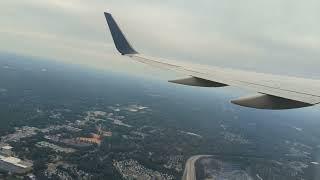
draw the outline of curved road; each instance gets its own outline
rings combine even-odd
[[[196,180],[196,175],[195,164],[198,159],[204,157],[211,157],[211,155],[195,155],[197,156],[193,156],[188,159],[185,165],[184,173],[182,177],[182,180]]]

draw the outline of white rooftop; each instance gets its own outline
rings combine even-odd
[[[20,163],[22,162],[21,159],[13,157],[9,157],[1,156],[0,154],[0,161],[3,161],[14,165],[20,167],[25,168],[29,167]]]
[[[1,149],[9,150],[13,148],[12,146],[7,145],[0,148],[3,148]]]

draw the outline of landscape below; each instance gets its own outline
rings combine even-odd
[[[271,179],[319,179],[320,132],[317,130],[320,125],[316,118],[320,113],[305,113],[317,111],[313,109],[275,112],[246,109],[230,104],[227,100],[229,95],[219,90],[185,87],[147,79],[127,76],[42,60],[2,53],[0,57],[0,140],[0,178],[60,179],[151,179],[156,177],[160,179],[181,179],[187,160],[195,155],[212,155],[208,157],[204,157],[195,162],[197,179],[216,178]]]

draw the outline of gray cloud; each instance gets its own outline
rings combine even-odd
[[[0,32],[0,50],[39,56],[74,63],[87,64],[92,66],[130,70],[127,62],[117,55],[114,49],[110,35],[106,30],[103,11],[108,11],[112,12],[136,48],[144,53],[157,56],[168,57],[206,64],[258,70],[288,74],[296,74],[309,76],[320,77],[320,73],[315,67],[319,66],[320,48],[320,25],[318,21],[320,17],[317,7],[320,7],[320,2],[313,0],[304,1],[298,0],[280,0],[259,1],[255,0],[231,1],[204,0],[200,2],[177,0],[173,2],[167,0],[163,1],[131,0],[97,0],[93,1],[81,0],[72,0],[68,1],[60,0],[11,0],[0,2],[2,28]]]

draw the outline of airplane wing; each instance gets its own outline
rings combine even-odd
[[[258,93],[257,94],[230,101],[236,105],[260,109],[289,109],[305,107],[315,105],[320,103],[320,80],[309,79],[276,75],[245,71],[195,64],[167,60],[151,57],[138,53],[131,45],[123,33],[110,13],[105,13],[106,20],[112,35],[116,48],[122,55],[127,56],[139,62],[157,67],[174,71],[186,75],[187,77],[183,79],[172,80],[168,82],[186,85],[204,87],[215,87],[234,86],[251,91]]]

